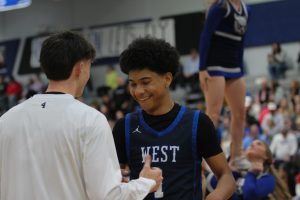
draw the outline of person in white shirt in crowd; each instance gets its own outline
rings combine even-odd
[[[193,47],[190,51],[190,55],[186,62],[184,63],[183,64],[183,73],[185,84],[186,82],[192,91],[200,89],[199,88],[199,81],[198,77],[199,69],[199,55],[198,51],[194,48]]]
[[[119,199],[125,200],[142,199],[150,192],[155,192],[163,180],[161,169],[150,167],[152,157],[148,156],[138,179],[122,184],[122,176],[110,127],[104,115],[95,109],[86,105],[74,98],[80,97],[89,78],[91,63],[95,56],[95,51],[92,45],[81,36],[73,32],[65,31],[51,36],[43,42],[40,58],[41,66],[49,80],[49,84],[45,94],[38,94],[11,109],[0,118],[0,200],[114,200]]]
[[[275,41],[272,45],[272,49],[271,53],[269,53],[267,57],[269,67],[268,65],[268,67],[270,75],[272,79],[272,80],[276,80],[280,78],[284,78],[285,76],[286,67],[284,62],[285,62],[286,57],[286,53],[282,50],[280,43],[276,42]]]
[[[286,162],[287,163],[291,161],[293,156],[295,155],[298,147],[296,135],[294,133],[290,132],[291,123],[290,119],[286,119],[284,123],[284,126],[280,132],[274,136],[271,142],[270,148],[274,156],[275,160],[280,161]]]
[[[267,137],[272,138],[275,134],[280,133],[284,125],[284,119],[283,115],[279,112],[277,110],[277,105],[273,102],[269,102],[267,106],[269,113],[267,113],[265,117],[263,119],[261,126],[263,130],[264,134],[266,134]]]

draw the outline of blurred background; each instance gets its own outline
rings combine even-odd
[[[42,42],[50,34],[58,31],[70,29],[82,33],[96,48],[96,58],[91,70],[91,76],[83,96],[80,100],[105,114],[109,121],[111,126],[128,112],[135,110],[137,105],[130,97],[127,90],[126,77],[119,71],[118,57],[131,41],[138,37],[143,37],[148,35],[164,39],[176,47],[181,55],[181,69],[175,79],[171,88],[174,99],[179,103],[205,112],[205,101],[198,82],[198,71],[197,67],[200,59],[198,49],[200,36],[205,18],[205,14],[209,4],[206,0],[33,0],[0,0],[0,116],[13,106],[21,102],[35,94],[44,92],[47,86],[47,81],[39,66],[39,55]],[[247,93],[245,105],[247,112],[247,121],[245,129],[244,148],[253,140],[259,138],[270,144],[277,166],[286,185],[295,197],[297,183],[295,178],[300,168],[300,42],[300,0],[244,0],[251,7],[251,16],[245,41],[245,50],[244,61],[247,85]],[[230,111],[225,103],[218,128],[222,139],[223,149],[227,154],[230,142],[229,133]],[[274,63],[271,57],[272,51],[280,46],[283,57],[281,65],[283,69],[278,75],[271,72]],[[280,146],[274,142],[273,138],[281,134],[287,139]]]

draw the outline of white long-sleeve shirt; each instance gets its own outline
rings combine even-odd
[[[296,152],[298,147],[297,140],[296,136],[292,133],[288,133],[284,138],[283,134],[279,133],[274,136],[271,143],[270,148],[275,157],[275,159],[287,161],[287,162],[290,161],[290,157],[294,155],[295,155]]]
[[[264,132],[265,132],[269,135],[274,136],[276,134],[280,133],[282,129],[284,126],[284,119],[282,114],[280,113],[276,113],[273,115],[270,113],[268,113],[264,118],[261,125]],[[271,128],[268,124],[270,120],[273,122],[273,126]]]
[[[108,123],[104,115],[92,108],[74,99],[73,96],[66,94],[39,94],[11,109],[0,118],[0,200],[55,200],[108,200],[143,199],[148,193],[155,182],[154,180],[142,178],[127,183],[121,183],[121,174],[111,131]]]

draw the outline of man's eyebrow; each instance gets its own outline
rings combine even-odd
[[[140,81],[143,80],[150,80],[152,78],[148,77],[144,77],[139,79]],[[133,82],[133,80],[131,79],[129,79],[129,82]]]

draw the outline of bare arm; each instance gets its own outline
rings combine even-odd
[[[231,171],[226,160],[224,153],[221,153],[214,156],[207,158],[206,157],[206,161],[209,166],[212,170],[214,174],[217,178],[218,179],[218,183],[216,189],[211,193],[207,196],[206,200],[226,200],[230,198],[234,192],[236,188],[235,185],[235,181],[234,179]]]

